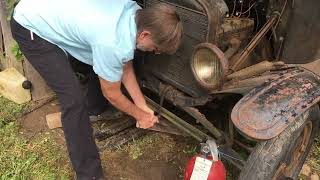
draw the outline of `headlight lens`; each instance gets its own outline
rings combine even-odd
[[[193,73],[200,84],[204,87],[211,90],[219,87],[222,83],[228,68],[228,63],[223,53],[219,48],[212,44],[208,43],[202,43],[195,47],[195,49],[193,53],[191,63],[191,67],[193,71]]]

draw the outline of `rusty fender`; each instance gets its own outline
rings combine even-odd
[[[288,127],[289,124],[315,104],[319,102],[320,98],[320,77],[308,70],[300,68],[294,68],[281,74],[279,78],[265,83],[251,91],[240,100],[235,106],[232,111],[231,117],[234,124],[240,131],[251,138],[258,140],[266,140],[275,137]]]

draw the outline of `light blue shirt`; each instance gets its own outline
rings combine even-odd
[[[123,64],[134,58],[134,52],[136,45],[136,37],[137,29],[135,21],[136,10],[141,9],[137,3],[131,0],[21,0],[15,9],[14,18],[17,22],[37,35],[58,46],[69,53],[77,59],[85,63],[93,66],[95,73],[104,79],[113,82],[120,81],[123,73]]]

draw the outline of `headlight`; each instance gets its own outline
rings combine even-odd
[[[217,88],[221,86],[226,74],[228,67],[228,62],[225,57],[223,52],[216,46],[212,44],[208,43],[203,43],[196,46],[193,52],[191,62],[191,67],[194,75],[199,83],[205,88],[211,90]]]

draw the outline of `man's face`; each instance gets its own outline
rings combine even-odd
[[[136,48],[142,51],[155,52],[157,54],[161,53],[160,52],[156,45],[152,40],[151,37],[151,33],[148,31],[143,31],[138,35],[137,39],[137,43]]]

